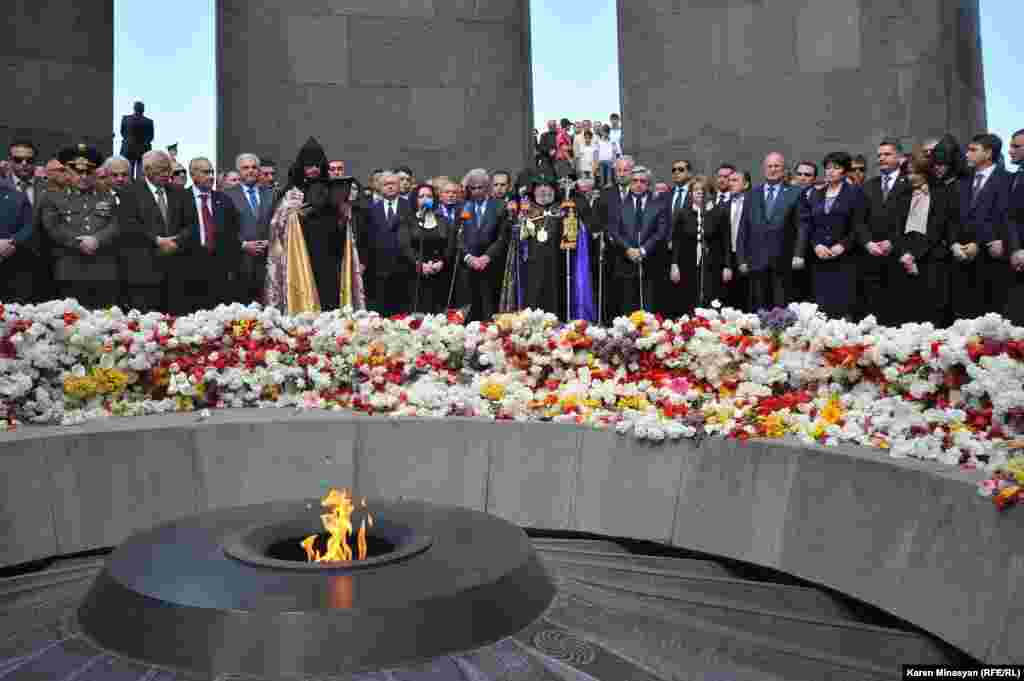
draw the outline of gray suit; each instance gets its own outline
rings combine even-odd
[[[225,195],[229,197],[240,216],[239,225],[240,241],[270,240],[270,222],[273,216],[274,206],[274,196],[272,191],[268,189],[258,188],[259,206],[254,212],[245,191],[245,184],[224,190]],[[240,263],[239,290],[236,294],[239,302],[247,303],[261,300],[265,283],[266,263],[266,252],[260,256],[252,256],[243,251]]]

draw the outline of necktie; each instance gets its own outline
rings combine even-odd
[[[972,197],[971,201],[972,205],[976,202],[981,188],[984,177],[984,175],[980,172],[975,175],[972,192]]]
[[[676,190],[676,194],[673,202],[673,206],[672,210],[673,214],[681,208],[683,200],[683,189],[677,186]]]
[[[215,250],[215,226],[209,201],[210,195],[207,193],[200,194],[202,209],[202,217],[204,238],[206,247],[211,253]]]
[[[484,204],[483,202],[478,202],[476,210],[477,220],[478,225],[482,223],[482,220]]]
[[[157,203],[165,225],[167,221],[167,204],[163,187],[157,187],[156,189]]]
[[[392,203],[391,201],[387,201],[385,205],[386,211],[386,220],[389,224],[391,222],[393,214]]]
[[[642,197],[636,196],[634,197],[635,203],[635,224],[637,232],[637,240],[639,244],[639,235],[642,224],[643,216],[643,201]]]
[[[777,185],[769,185],[767,189],[767,197],[766,212],[769,216],[772,214],[776,195]]]
[[[884,174],[883,177],[883,198],[887,200],[892,184],[892,174]]]
[[[258,213],[258,200],[254,188],[248,186],[246,189],[248,196],[248,201],[253,214],[255,217]]]
[[[731,240],[732,250],[735,251],[740,221],[740,217],[742,212],[742,196],[738,196],[733,199],[731,209],[732,207],[731,224]]]

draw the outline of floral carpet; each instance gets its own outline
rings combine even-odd
[[[605,329],[580,321],[563,323],[551,314],[530,310],[466,324],[460,314],[383,318],[374,313],[345,311],[289,317],[270,307],[232,305],[177,318],[161,314],[85,309],[71,299],[31,306],[0,305],[0,398],[8,424],[74,424],[98,418],[233,407],[286,407],[354,410],[367,413],[440,418],[457,416],[526,421],[544,420],[604,428],[654,442],[689,437],[721,436],[740,439],[787,436],[828,446],[846,442],[877,448],[894,457],[912,457],[993,473],[978,490],[1002,508],[1024,499],[1024,461],[1012,457],[1024,437],[1024,330],[993,314],[938,330],[930,325],[879,326],[871,316],[858,324],[828,318],[807,302],[750,315],[714,306],[674,320],[639,311]]]

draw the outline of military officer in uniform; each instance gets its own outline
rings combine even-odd
[[[55,194],[43,205],[42,224],[52,242],[55,280],[60,297],[77,299],[80,304],[91,309],[100,309],[114,305],[118,294],[117,260],[113,245],[119,232],[116,207],[113,197],[110,193],[98,193],[95,188],[96,170],[103,160],[99,152],[91,146],[81,144],[62,150],[58,157],[67,170],[68,192]]]

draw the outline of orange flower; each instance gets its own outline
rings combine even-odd
[[[467,210],[464,210],[461,215],[461,219],[466,222],[471,221],[473,217],[471,212]]]

